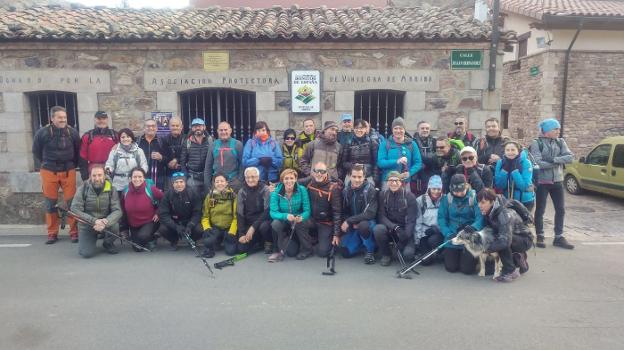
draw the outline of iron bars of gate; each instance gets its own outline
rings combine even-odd
[[[252,136],[253,131],[256,121],[256,96],[254,92],[233,89],[209,88],[205,89],[194,90],[180,93],[181,113],[186,133],[189,129],[191,120],[197,117],[205,120],[207,130],[215,137],[219,136],[216,133],[218,125],[221,121],[228,121],[233,130],[232,137],[244,142]]]
[[[355,92],[354,105],[354,115],[355,119],[363,119],[369,122],[371,126],[385,136],[391,134],[391,128],[392,122],[396,117],[403,116],[405,91],[383,90],[363,90]]]
[[[60,106],[65,108],[67,113],[68,124],[78,130],[78,120],[77,97],[76,93],[57,91],[36,91],[27,94],[30,104],[32,129],[33,135],[40,128],[49,124],[51,116],[49,114],[51,108],[55,106]]]

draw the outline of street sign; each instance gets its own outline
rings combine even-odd
[[[537,66],[534,66],[530,67],[530,76],[533,77],[537,76],[539,73],[539,67]]]
[[[464,70],[481,69],[483,57],[483,50],[451,50],[451,70]]]

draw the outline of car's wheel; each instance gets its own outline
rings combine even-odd
[[[582,190],[578,181],[575,177],[571,175],[567,175],[565,178],[565,186],[567,191],[571,194],[576,195],[581,194]]]

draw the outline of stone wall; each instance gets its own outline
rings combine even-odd
[[[573,152],[579,157],[585,155],[604,137],[624,134],[624,115],[621,110],[624,105],[624,52],[593,52],[573,51],[570,56],[566,105],[566,115],[564,123],[564,135]],[[565,52],[559,51],[550,51],[521,59],[521,67],[519,71],[512,70],[513,62],[509,62],[504,65],[503,105],[510,104],[510,132],[512,136],[528,142],[538,136],[539,131],[537,125],[541,119],[553,117],[560,119]],[[533,78],[530,74],[531,67],[538,67],[540,73]]]
[[[92,127],[94,110],[106,110],[112,117],[112,126],[116,129],[128,127],[141,133],[143,119],[153,111],[168,111],[180,113],[178,93],[202,87],[232,87],[256,92],[257,119],[267,121],[278,134],[289,126],[301,131],[303,120],[311,115],[291,113],[289,107],[290,98],[288,75],[291,70],[320,70],[323,88],[320,113],[312,115],[319,123],[328,120],[337,120],[342,112],[353,112],[355,90],[392,88],[406,92],[404,111],[408,131],[413,132],[419,120],[429,120],[435,130],[447,131],[452,129],[453,118],[460,115],[468,118],[471,129],[480,135],[484,119],[500,115],[500,90],[488,92],[488,53],[484,50],[482,70],[449,70],[450,49],[487,49],[487,44],[453,43],[330,43],[186,44],[149,44],[115,44],[109,45],[87,44],[3,44],[0,53],[0,75],[5,78],[4,85],[0,80],[0,115],[3,125],[0,135],[0,172],[6,173],[0,180],[0,211],[12,214],[0,214],[0,223],[40,223],[43,219],[41,206],[33,200],[40,191],[39,176],[33,170],[31,116],[25,93],[38,90],[61,90],[77,93],[80,128],[81,134]],[[227,50],[229,54],[229,72],[204,72],[202,53],[208,50]],[[279,82],[272,84],[235,83],[217,77],[263,76],[279,76]],[[330,75],[342,76],[347,75],[383,77],[381,82],[362,81],[349,84],[328,81]],[[159,82],[184,77],[212,77],[207,84],[199,85]],[[400,80],[402,76],[427,76],[432,80],[425,83]],[[22,77],[24,82],[6,84],[6,76]],[[497,86],[502,86],[502,71],[498,71]],[[497,65],[502,68],[502,55]],[[11,212],[2,207],[14,207]],[[42,76],[43,84],[36,83]]]

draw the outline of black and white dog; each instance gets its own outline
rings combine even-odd
[[[452,239],[452,243],[456,245],[463,245],[474,257],[479,259],[479,276],[484,277],[485,275],[485,263],[488,257],[494,258],[495,263],[495,269],[493,278],[497,277],[501,274],[502,268],[502,263],[497,252],[491,253],[486,253],[490,245],[495,239],[492,229],[487,227],[480,231],[468,230],[462,230]]]

